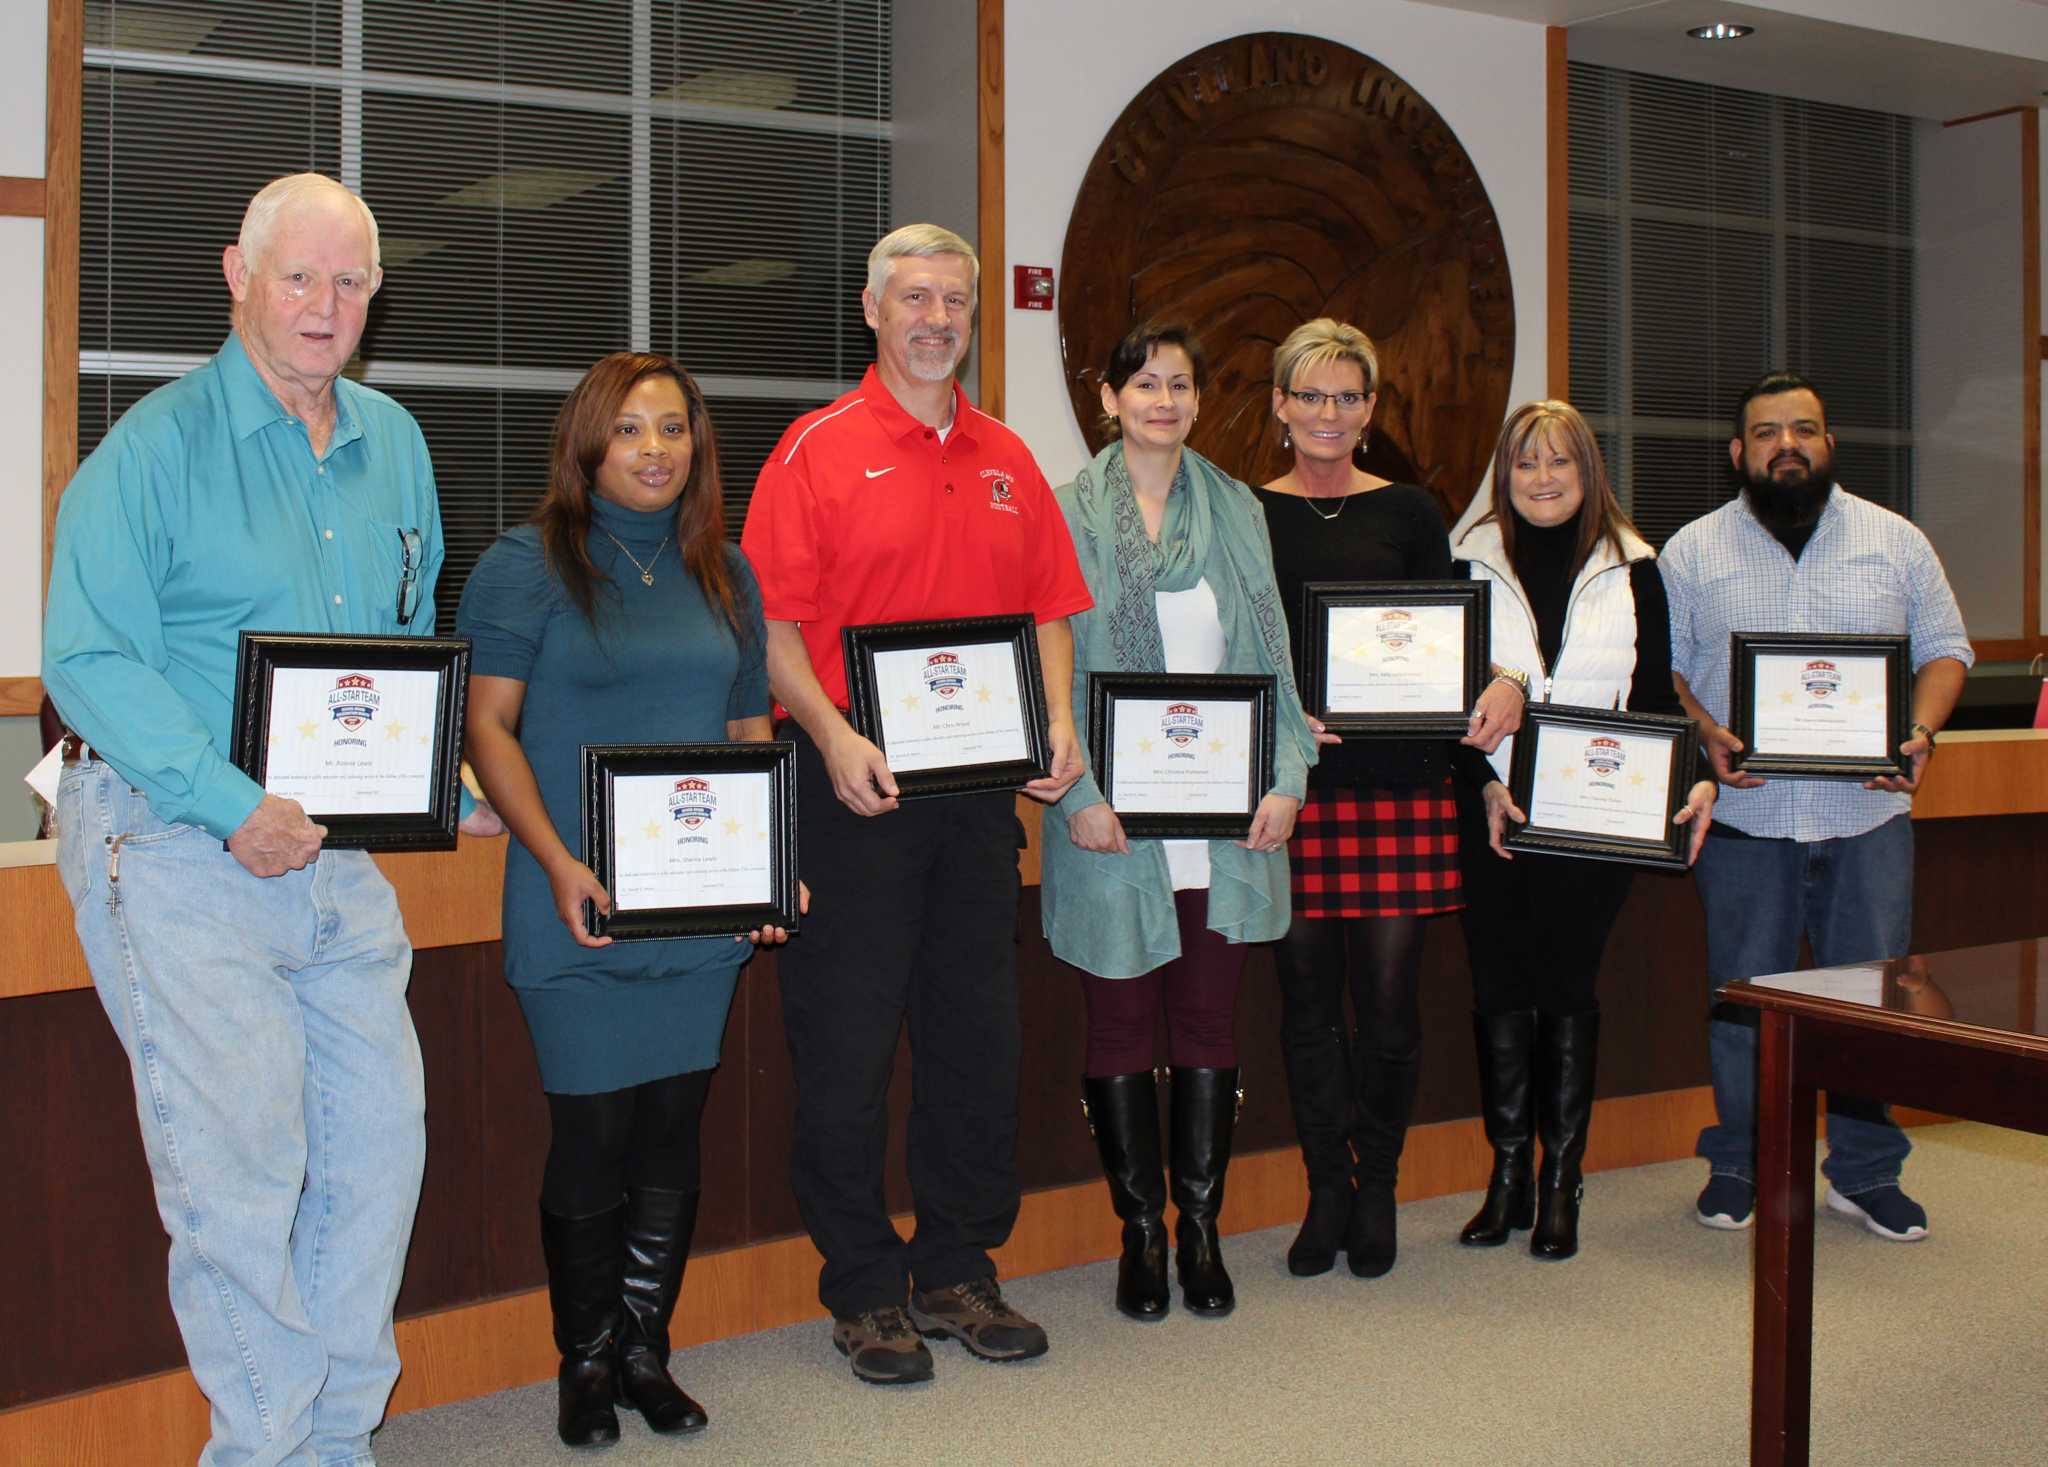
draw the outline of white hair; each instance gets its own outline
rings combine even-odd
[[[252,264],[261,260],[277,225],[282,218],[315,201],[338,194],[356,206],[368,231],[372,266],[381,270],[378,223],[368,206],[355,192],[328,176],[310,171],[281,177],[269,182],[249,201],[241,226],[237,245]]]
[[[939,225],[927,223],[903,225],[882,238],[872,249],[868,258],[867,289],[878,301],[884,294],[892,261],[904,257],[929,257],[951,254],[966,258],[972,267],[973,294],[977,301],[980,266],[974,247],[960,235]]]

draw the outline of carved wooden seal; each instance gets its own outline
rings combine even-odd
[[[1059,306],[1064,366],[1074,410],[1093,449],[1105,443],[1098,377],[1116,340],[1141,320],[1177,317],[1193,326],[1213,364],[1192,446],[1249,483],[1268,481],[1287,466],[1270,406],[1271,349],[1300,322],[1323,314],[1351,322],[1374,338],[1383,376],[1366,462],[1374,472],[1431,487],[1450,511],[1462,508],[1480,483],[1507,406],[1515,323],[1510,275],[1499,224],[1473,163],[1434,108],[1384,65],[1334,42],[1300,35],[1260,32],[1205,47],[1164,70],[1126,107],[1096,151],[1077,198],[1063,250]]]

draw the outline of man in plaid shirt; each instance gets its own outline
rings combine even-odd
[[[1819,393],[1798,374],[1776,371],[1743,394],[1729,451],[1743,490],[1738,498],[1679,530],[1659,558],[1671,605],[1674,680],[1725,788],[1695,871],[1707,921],[1709,978],[1712,986],[1795,968],[1803,931],[1821,967],[1903,957],[1909,945],[1912,897],[1911,798],[1974,657],[1951,589],[1928,538],[1904,518],[1847,492],[1833,481],[1834,442]],[[1855,785],[1829,780],[1766,780],[1729,766],[1744,745],[1728,730],[1731,632],[1908,635],[1914,675],[1910,736],[1900,747],[1911,773]],[[1710,1055],[1718,1123],[1703,1130],[1696,1150],[1712,1172],[1696,1208],[1699,1222],[1714,1228],[1747,1229],[1754,1216],[1757,1029],[1723,1005],[1710,1018]],[[1912,1241],[1927,1235],[1926,1211],[1899,1188],[1900,1169],[1910,1146],[1881,1103],[1828,1094],[1827,1205],[1891,1240]]]

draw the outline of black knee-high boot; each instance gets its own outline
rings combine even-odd
[[[1483,1126],[1493,1152],[1493,1163],[1484,1201],[1458,1237],[1467,1246],[1493,1247],[1507,1242],[1513,1230],[1528,1230],[1534,1222],[1534,1149],[1532,1079],[1537,1023],[1534,1010],[1489,1015],[1474,1013],[1473,1027],[1478,1059]]]
[[[1234,1287],[1221,1259],[1218,1224],[1222,1207],[1238,1098],[1238,1068],[1175,1067],[1171,1071],[1172,1191],[1176,1209],[1176,1262],[1184,1303],[1191,1313],[1206,1316],[1228,1314],[1234,1306]]]
[[[1084,1111],[1097,1144],[1114,1211],[1123,1224],[1115,1307],[1128,1317],[1146,1322],[1163,1319],[1171,1306],[1167,1280],[1167,1241],[1164,1220],[1166,1192],[1154,1071],[1104,1077],[1084,1077]]]
[[[1597,1010],[1562,1017],[1538,1016],[1539,1128],[1543,1151],[1537,1178],[1537,1217],[1530,1243],[1531,1254],[1541,1259],[1562,1260],[1577,1253],[1583,1163],[1595,1085],[1599,1015]]]
[[[677,1386],[666,1369],[670,1353],[670,1323],[675,1309],[698,1210],[699,1194],[635,1187],[629,1191],[623,1227],[624,1261],[621,1283],[623,1314],[619,1344],[618,1401],[641,1414],[651,1430],[666,1434],[692,1431],[704,1427],[709,1419],[702,1406]]]
[[[569,1219],[541,1210],[541,1227],[555,1342],[562,1358],[558,1373],[558,1433],[564,1444],[574,1447],[595,1446],[616,1442],[620,1433],[615,1408],[620,1291],[620,1207],[594,1215]]]
[[[1395,1055],[1366,1051],[1359,1055],[1355,1144],[1357,1155],[1357,1188],[1347,1226],[1345,1243],[1349,1268],[1357,1277],[1379,1277],[1391,1270],[1397,1255],[1395,1195],[1399,1161],[1415,1098],[1419,1069],[1415,1054]]]
[[[1341,943],[1327,955],[1292,932],[1273,949],[1282,1000],[1282,1055],[1294,1120],[1308,1178],[1309,1198],[1305,1219],[1286,1256],[1290,1273],[1302,1277],[1321,1275],[1334,1266],[1351,1210],[1353,1190],[1351,1146],[1353,1083],[1349,1035],[1343,1017],[1341,990],[1325,999],[1321,984],[1341,985],[1341,971],[1327,976],[1318,969],[1325,963],[1342,964]],[[1297,926],[1324,920],[1296,918]]]

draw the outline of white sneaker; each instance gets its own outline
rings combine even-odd
[[[1842,1195],[1830,1184],[1826,1194],[1826,1204],[1829,1209],[1845,1216],[1860,1219],[1868,1231],[1889,1241],[1908,1242],[1919,1241],[1927,1237],[1929,1232],[1925,1210],[1893,1183],[1850,1198]]]

